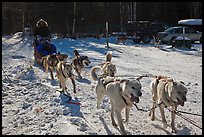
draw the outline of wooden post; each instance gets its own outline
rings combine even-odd
[[[107,48],[109,48],[108,35],[108,22],[106,22],[106,36]]]

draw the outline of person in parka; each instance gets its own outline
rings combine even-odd
[[[35,44],[37,45],[39,41],[38,42],[37,37],[44,38],[49,38],[50,39],[51,38],[51,34],[49,29],[48,28],[48,23],[42,19],[41,18],[38,22],[37,20],[35,31],[34,30]]]
[[[36,24],[36,28],[34,32],[34,36],[40,35],[42,37],[48,37],[48,38],[51,36],[50,32],[48,28],[48,23],[42,19],[40,19]]]

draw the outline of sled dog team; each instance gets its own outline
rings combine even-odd
[[[127,123],[129,120],[129,115],[130,109],[134,103],[139,103],[139,99],[142,95],[141,88],[142,90],[142,86],[140,82],[141,77],[134,79],[119,79],[115,78],[117,70],[115,65],[112,61],[112,52],[107,52],[104,62],[99,65],[92,67],[90,74],[93,80],[97,82],[95,90],[97,97],[97,102],[96,106],[99,110],[101,101],[105,95],[110,99],[111,107],[111,112],[110,116],[111,116],[112,125],[115,126],[119,125],[120,130],[121,134],[127,134],[123,123]],[[164,109],[166,107],[170,107],[172,111],[171,112],[171,122],[170,126],[172,130],[172,133],[176,133],[175,122],[175,115],[174,111],[176,110],[179,105],[184,106],[184,102],[186,101],[187,88],[185,86],[184,82],[175,80],[171,78],[163,76],[154,76],[154,78],[150,85],[152,96],[152,108],[150,111],[149,115],[152,121],[155,120],[155,108],[158,107],[160,111],[163,125],[163,128],[167,128],[167,122],[165,118]],[[72,70],[74,69],[77,74],[78,78],[82,79],[81,73],[82,69],[87,66],[91,63],[87,56],[81,56],[75,48],[74,53],[74,57],[71,63],[66,62],[67,57],[60,61],[56,55],[49,55],[44,58],[43,65],[46,70],[46,76],[48,73],[48,68],[50,71],[50,75],[53,80],[54,78],[52,72],[54,68],[56,68],[56,72],[59,82],[59,86],[63,93],[67,91],[66,83],[67,79],[71,79],[73,87],[73,92],[76,93],[75,75],[74,75]],[[125,111],[125,119],[123,122],[122,113],[123,108]],[[97,74],[98,71],[101,71],[101,74]],[[116,117],[117,123],[114,118],[114,117]]]

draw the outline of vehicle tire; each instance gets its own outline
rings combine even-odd
[[[139,38],[140,39],[136,38],[135,38],[132,40],[136,43],[140,43],[141,39]]]
[[[170,42],[170,43],[172,46],[175,41],[176,37],[173,37]]]
[[[143,37],[142,40],[143,43],[150,43],[151,39],[151,37],[147,35]]]
[[[200,39],[200,43],[202,44],[202,36]]]

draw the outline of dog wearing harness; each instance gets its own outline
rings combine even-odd
[[[79,52],[75,49],[74,52],[74,57],[71,64],[72,64],[73,67],[78,76],[79,80],[80,79],[82,78],[81,73],[82,69],[86,66],[87,66],[91,63],[88,57],[89,56],[80,56]]]
[[[62,92],[66,92],[67,88],[66,86],[66,82],[68,78],[72,80],[71,81],[73,86],[73,92],[76,93],[76,86],[74,76],[72,70],[72,65],[69,63],[64,61],[60,61],[57,65],[56,69],[57,77],[59,81],[59,86],[61,90],[62,88]]]
[[[100,77],[96,75],[97,76],[92,79],[97,79],[98,82],[97,83],[95,90],[96,90],[97,98],[97,109],[101,108],[100,107],[100,103],[103,98],[105,95],[109,97],[111,105],[111,116],[112,124],[113,126],[117,126],[116,122],[114,118],[114,115],[116,115],[118,125],[119,125],[121,133],[123,134],[127,134],[124,127],[121,112],[122,114],[122,111],[125,107],[125,122],[127,123],[129,120],[129,113],[130,109],[133,105],[133,102],[139,103],[139,97],[142,96],[141,88],[141,84],[139,80],[137,79],[132,80],[124,79],[116,79],[113,77],[108,76],[106,77]]]
[[[101,65],[97,65],[93,67],[92,67],[91,71],[91,75],[93,79],[93,80],[97,81],[97,76],[96,71],[100,71],[99,70],[103,73],[100,74],[100,77],[107,77],[105,76],[115,77],[115,75],[117,71],[116,66],[111,62],[112,58],[112,52],[107,52],[105,60],[106,58],[106,61],[105,62],[100,64]]]
[[[57,54],[52,54],[48,55],[44,57],[42,57],[42,64],[45,69],[46,74],[46,78],[48,74],[48,69],[50,71],[50,75],[52,80],[54,80],[53,71],[59,61],[56,55]]]
[[[187,100],[186,96],[187,92],[187,88],[185,87],[184,82],[180,81],[176,81],[171,78],[158,77],[152,81],[150,85],[152,94],[153,104],[152,108],[155,108],[156,103],[157,104],[161,104],[159,107],[161,114],[163,126],[163,128],[167,128],[167,122],[165,118],[164,111],[164,107],[171,107],[172,110],[171,115],[171,123],[172,133],[176,133],[177,131],[175,127],[175,113],[174,113],[179,105],[184,106],[184,102]],[[151,121],[155,120],[155,109],[151,109],[149,116],[151,116]]]

